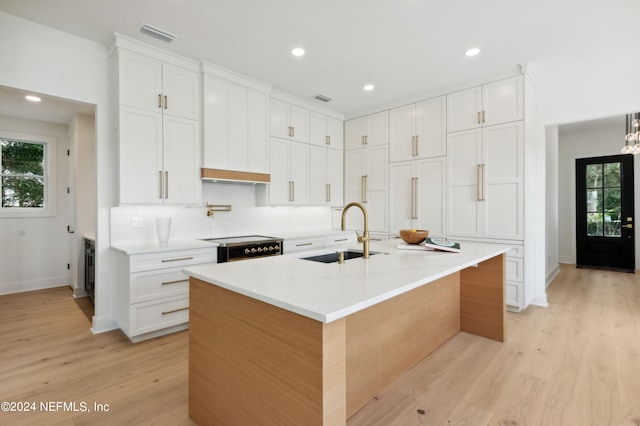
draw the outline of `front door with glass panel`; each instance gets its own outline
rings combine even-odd
[[[623,270],[631,272],[635,270],[633,191],[633,155],[617,155],[612,156],[582,159],[576,159],[576,234],[577,266]]]

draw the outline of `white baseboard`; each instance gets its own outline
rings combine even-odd
[[[66,275],[61,277],[50,278],[39,280],[28,281],[8,283],[4,283],[0,284],[0,295],[19,293],[23,292],[53,288],[67,286],[68,284],[68,278]]]
[[[535,297],[531,300],[529,304],[544,307],[548,307],[547,296],[546,294],[542,294]]]
[[[547,275],[546,279],[545,288],[549,286],[549,285],[553,280],[559,273],[560,271],[559,265],[556,265],[548,275]]]
[[[117,329],[119,328],[116,323],[113,317],[111,316],[104,317],[98,318],[94,315],[92,318],[92,325],[91,330],[93,334],[97,334]]]
[[[567,264],[575,264],[575,260],[570,257],[564,256],[559,256],[558,259],[558,263]]]

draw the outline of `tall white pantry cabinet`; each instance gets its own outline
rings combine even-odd
[[[509,309],[519,311],[524,307],[524,80],[522,75],[447,95],[447,236],[452,239],[478,241],[510,245],[512,249],[506,256],[507,279],[506,298]]]
[[[199,181],[200,147],[200,77],[198,64],[163,52],[153,50],[119,36],[112,52],[112,62],[118,110],[115,116],[119,118],[115,128],[118,133],[120,174],[119,198],[121,205],[133,204],[156,205],[162,204],[179,205],[197,205],[201,197]]]

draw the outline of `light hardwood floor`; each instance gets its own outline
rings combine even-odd
[[[530,307],[524,313],[507,315],[507,342],[501,343],[464,333],[457,335],[391,385],[349,420],[348,426],[368,425],[640,425],[640,275],[579,269],[563,264],[560,274],[548,289],[549,308]],[[120,331],[91,335],[88,300],[74,300],[68,287],[0,297],[0,401],[37,403],[37,412],[0,413],[0,424],[95,425],[191,425],[188,415],[188,331],[133,345]],[[94,402],[109,405],[109,412],[41,412],[39,402],[87,403],[92,410]]]

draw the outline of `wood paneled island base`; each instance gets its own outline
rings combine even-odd
[[[347,419],[401,374],[428,355],[461,330],[501,341],[505,338],[505,255],[501,254],[472,267],[464,269],[334,321],[325,323],[271,305],[192,277],[190,285],[189,380],[189,414],[198,425],[345,425]]]

